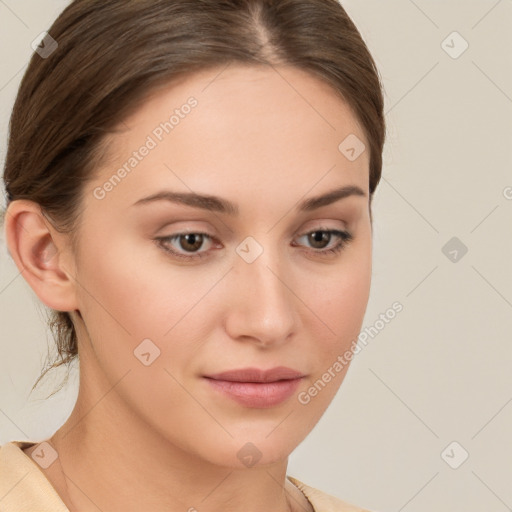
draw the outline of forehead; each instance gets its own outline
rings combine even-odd
[[[270,185],[286,190],[293,188],[304,193],[321,179],[325,182],[324,189],[342,183],[357,184],[366,191],[368,187],[369,150],[362,127],[350,108],[330,86],[311,74],[293,67],[245,66],[231,64],[226,67],[201,71],[159,89],[146,98],[139,108],[119,125],[119,131],[110,137],[111,159],[92,186],[104,183],[122,166],[128,171],[110,194],[113,200],[134,202],[145,193],[151,193],[164,186],[204,192],[205,188],[227,196],[232,188],[239,194],[245,189],[252,195],[258,190],[267,190]],[[368,148],[354,162],[347,159],[340,149],[340,144],[349,137],[355,137]],[[140,151],[145,146],[152,149]]]

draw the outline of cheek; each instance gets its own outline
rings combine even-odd
[[[338,280],[329,283],[326,288],[326,299],[322,306],[326,316],[329,320],[333,330],[338,333],[346,335],[349,332],[353,333],[354,329],[359,330],[359,327],[362,322],[367,305],[369,295],[370,283],[370,275],[362,268],[352,268],[350,273],[348,273]]]
[[[361,328],[368,302],[371,282],[371,246],[365,242],[351,252],[342,262],[336,272],[331,272],[325,278],[318,281],[309,295],[312,299],[310,306],[316,315],[316,321],[318,325],[318,332],[323,334],[320,338],[325,351],[331,354],[341,350],[352,342],[358,335]]]
[[[80,292],[80,308],[96,351],[106,365],[108,361],[118,368],[128,368],[136,361],[134,352],[144,340],[150,339],[161,352],[157,362],[169,368],[178,369],[186,365],[191,356],[207,336],[206,330],[211,327],[208,318],[216,318],[214,306],[205,297],[223,274],[222,269],[202,269],[173,265],[165,253],[150,241],[133,241],[111,238],[108,245],[104,245],[101,254],[90,251],[82,256],[83,265],[79,269],[79,281],[84,284]],[[209,304],[208,311],[204,307],[203,302]],[[186,338],[187,344],[178,343]],[[172,345],[172,355],[168,350]]]
[[[83,304],[99,313],[96,321],[108,324],[117,323],[118,328],[138,337],[161,337],[200,299],[208,282],[197,279],[191,282],[191,275],[187,270],[167,262],[165,252],[154,244],[151,240],[111,237],[107,244],[102,245],[102,252],[90,252],[82,256],[79,279],[84,285],[80,293]]]
[[[354,251],[350,259],[346,259],[335,274],[331,272],[328,278],[317,281],[316,286],[310,285],[311,299],[308,305],[315,314],[310,316],[312,323],[308,325],[309,349],[309,360],[314,370],[298,396],[298,402],[309,410],[314,411],[318,419],[331,401],[344,380],[353,357],[346,357],[347,351],[351,351],[351,345],[356,342],[361,329],[368,301],[371,278],[371,254],[366,251]]]

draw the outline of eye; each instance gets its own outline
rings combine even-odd
[[[338,253],[348,245],[353,239],[353,235],[346,231],[336,230],[325,228],[322,227],[304,234],[299,237],[299,239],[304,238],[315,250],[310,252],[324,256],[330,255]],[[332,242],[333,238],[339,240],[334,244],[329,247],[329,243]]]
[[[162,237],[155,239],[160,242],[157,244],[166,251],[179,258],[187,260],[201,258],[207,255],[205,252],[197,252],[197,250],[202,248],[206,240],[209,240],[211,245],[213,238],[206,233],[196,232],[190,232],[188,233],[180,233],[167,237]],[[174,249],[177,247],[172,244],[177,242],[178,250]],[[169,248],[169,242],[173,248]],[[185,255],[183,252],[178,252],[181,250],[185,251]],[[186,254],[188,252],[191,254]]]
[[[165,237],[159,237],[154,240],[158,242],[158,246],[176,258],[189,261],[199,259],[209,255],[209,250],[198,251],[206,245],[212,247],[214,239],[210,234],[199,232],[189,232],[187,233],[177,233],[171,236]],[[312,248],[309,252],[322,256],[328,256],[338,253],[350,243],[353,239],[353,235],[346,231],[336,230],[325,228],[319,228],[299,236],[299,239],[306,238],[307,242],[311,244]],[[330,244],[334,238],[338,240],[334,245]],[[218,247],[223,247],[219,243]],[[303,244],[293,244],[294,246]]]

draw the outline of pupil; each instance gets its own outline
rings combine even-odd
[[[184,247],[183,244],[180,244],[182,248],[186,250],[191,248],[192,249],[198,249],[201,247],[203,239],[202,240],[202,235],[192,234],[187,234],[182,236],[185,238],[187,244],[191,245],[193,247]]]
[[[320,243],[321,246],[323,241],[324,242],[328,242],[330,234],[324,231],[319,231],[313,233],[309,235],[310,237],[310,241],[312,241],[312,244],[315,248],[315,245],[315,244]],[[316,247],[317,248],[323,248],[321,247]]]

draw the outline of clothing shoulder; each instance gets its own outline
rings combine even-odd
[[[316,512],[372,512],[365,509],[363,509],[324,492],[309,486],[300,481],[295,478],[288,476],[289,480],[300,489],[312,505],[315,511]]]
[[[0,511],[5,512],[32,512],[36,510],[40,512],[70,512],[67,508],[41,469],[23,450],[23,449],[36,443],[26,441],[11,441],[0,446]]]

